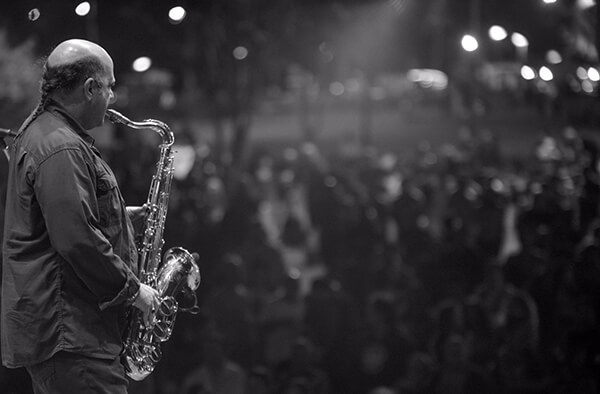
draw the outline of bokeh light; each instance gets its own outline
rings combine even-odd
[[[478,49],[479,45],[477,40],[474,36],[467,34],[465,35],[464,35],[461,41],[461,45],[464,50],[468,52],[472,52]]]
[[[186,16],[187,14],[186,10],[183,7],[179,6],[175,6],[170,9],[168,15],[170,22],[175,24],[180,23],[181,23]]]
[[[340,96],[345,92],[345,88],[343,84],[343,83],[336,81],[337,82],[332,82],[329,87],[329,90],[332,95],[336,96]]]
[[[546,60],[551,64],[558,64],[562,62],[562,57],[558,51],[554,50],[549,50],[546,54]]]
[[[31,21],[36,21],[40,16],[40,12],[38,8],[32,8],[28,13],[28,19]]]
[[[529,43],[527,39],[523,34],[516,32],[511,35],[511,41],[516,47],[520,47],[521,48],[529,46]]]
[[[239,46],[233,49],[233,57],[238,60],[242,60],[246,58],[248,56],[248,52],[249,53],[247,48],[243,46]]]
[[[448,76],[443,72],[439,70],[431,69],[412,69],[407,72],[407,79],[412,82],[417,84],[424,88],[430,88],[434,90],[443,90],[447,88],[448,84]]]
[[[584,67],[580,66],[578,68],[577,66],[576,73],[577,76],[580,80],[584,80],[588,78],[588,73],[586,69]]]
[[[521,76],[526,80],[530,80],[534,79],[536,75],[534,70],[530,67],[526,65],[525,65],[521,67]]]
[[[506,31],[503,27],[496,25],[492,25],[488,31],[489,36],[492,40],[497,41],[501,41],[507,38],[508,35]]]
[[[593,93],[594,89],[594,87],[593,83],[589,80],[585,80],[581,82],[581,87],[584,92],[589,94]]]
[[[539,75],[542,80],[547,81],[551,81],[554,77],[553,73],[552,72],[548,67],[544,66],[541,66],[539,70]]]
[[[77,5],[75,9],[75,13],[80,16],[84,16],[88,15],[91,9],[91,5],[90,3],[86,1],[87,2],[82,2]]]
[[[137,72],[145,72],[151,67],[152,63],[151,58],[143,56],[145,57],[139,57],[135,59],[132,65],[133,70]]]
[[[579,8],[584,10],[592,7],[596,5],[596,1],[594,0],[577,0],[576,3]]]

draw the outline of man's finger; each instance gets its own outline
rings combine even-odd
[[[154,308],[150,308],[152,309],[149,309],[147,314],[146,317],[146,325],[149,326],[152,324],[153,320],[154,312]]]

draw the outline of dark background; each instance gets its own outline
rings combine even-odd
[[[576,74],[597,66],[597,6],[581,9],[575,0],[546,4],[539,0],[459,0],[323,1],[310,0],[152,1],[94,1],[88,17],[74,15],[75,1],[23,1],[0,4],[0,127],[16,129],[36,104],[39,73],[45,55],[59,42],[72,36],[96,40],[113,56],[118,87],[115,107],[135,120],[151,117],[166,121],[176,134],[179,173],[173,181],[164,247],[180,245],[199,254],[203,281],[198,291],[200,315],[179,313],[174,336],[163,345],[164,357],[146,381],[131,384],[131,392],[148,393],[398,393],[599,393],[600,243],[597,81]],[[108,124],[93,133],[103,154],[116,173],[125,200],[133,206],[145,202],[157,155],[157,136]],[[530,43],[524,58],[509,41],[491,42],[485,32],[494,23],[526,36]],[[0,391],[10,393],[30,393],[25,372],[2,369]],[[555,78],[524,80],[519,73],[522,65],[550,67]],[[438,90],[425,81],[410,79],[416,69],[433,69],[444,82]],[[461,50],[460,39],[466,32],[478,37],[480,48],[471,54]],[[185,6],[188,16],[179,24],[170,23],[166,14],[173,5]],[[152,68],[139,74],[130,65],[141,55],[152,58]],[[562,54],[561,64],[549,65],[545,54],[552,48]],[[249,56],[237,60],[232,53],[236,47],[246,47]]]

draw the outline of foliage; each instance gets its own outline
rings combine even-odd
[[[39,95],[38,93],[39,81],[41,73],[41,65],[35,60],[34,47],[34,43],[31,39],[13,47],[8,43],[6,32],[0,30],[0,127],[16,129],[26,117],[35,105]]]

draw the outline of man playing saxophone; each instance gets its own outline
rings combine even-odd
[[[108,106],[114,99],[113,87],[115,82],[112,59],[103,48],[89,41],[73,39],[59,44],[47,58],[41,83],[41,98],[37,107],[21,127],[10,152],[3,251],[2,291],[0,321],[2,361],[6,367],[26,367],[32,378],[35,393],[126,393],[128,384],[120,358],[123,345],[122,335],[126,325],[126,311],[132,305],[141,311],[148,325],[159,302],[158,292],[137,279],[137,256],[133,219],[144,221],[144,208],[129,208],[125,206],[113,172],[101,157],[88,131],[102,124]]]

